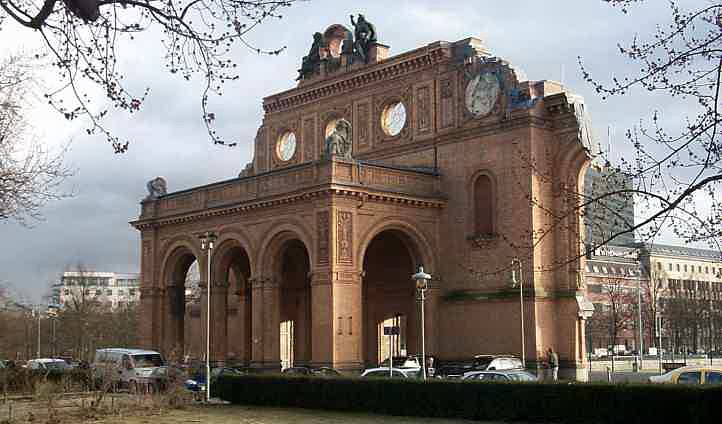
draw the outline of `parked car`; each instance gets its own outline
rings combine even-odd
[[[722,384],[722,366],[697,366],[691,365],[674,369],[664,374],[650,377],[649,381],[653,383],[684,384]]]
[[[435,378],[444,379],[460,379],[465,372],[473,371],[472,364],[470,363],[458,363],[454,362],[452,363],[445,363],[441,364],[436,368],[434,376]]]
[[[525,382],[538,381],[537,376],[526,371],[520,370],[501,370],[497,371],[473,371],[465,373],[462,379],[465,381],[478,381],[511,382]]]
[[[395,356],[391,359],[393,359],[393,368],[420,368],[420,360],[415,356]],[[383,367],[389,367],[389,359],[387,358],[379,364]]]
[[[149,350],[118,348],[96,349],[95,357],[91,367],[93,371],[93,375],[99,382],[108,377],[116,387],[126,387],[132,391],[136,391],[161,387],[165,385],[168,373],[166,363],[161,354],[155,351]]]
[[[206,374],[204,370],[195,374],[192,378],[185,380],[184,385],[186,389],[196,392],[205,391],[206,387]],[[245,373],[235,368],[227,367],[219,367],[211,369],[211,382],[213,385],[213,382],[222,376],[237,375],[242,375]]]
[[[389,378],[421,378],[421,372],[420,368],[393,368],[390,376],[390,369],[387,367],[381,367],[377,368],[373,368],[365,370],[361,375],[361,377]]]
[[[294,367],[290,367],[283,370],[281,374],[294,375],[298,375],[321,376],[330,377],[341,376],[341,373],[334,369],[329,367],[323,367],[315,368],[303,366],[296,366]]]
[[[32,370],[55,371],[63,372],[72,368],[67,364],[64,360],[55,358],[39,358],[27,361],[26,368]]]
[[[518,358],[508,355],[476,355],[472,363],[472,369],[476,371],[483,371],[519,369],[523,369],[522,361]]]

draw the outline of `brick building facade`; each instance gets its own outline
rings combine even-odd
[[[198,234],[213,230],[218,236],[211,262],[211,331],[213,360],[234,358],[259,368],[279,369],[282,350],[291,350],[294,364],[327,365],[350,371],[380,362],[378,324],[389,318],[403,316],[406,353],[420,352],[420,313],[411,276],[421,264],[434,277],[424,305],[426,352],[441,359],[462,358],[481,353],[521,353],[519,292],[508,283],[512,258],[521,260],[524,282],[525,356],[532,365],[549,346],[559,352],[562,376],[585,379],[582,223],[577,208],[590,146],[587,121],[582,100],[552,81],[521,81],[510,63],[492,56],[478,39],[434,43],[388,58],[388,46],[373,44],[364,62],[346,48],[352,32],[338,24],[324,31],[319,63],[293,89],[263,99],[265,116],[256,136],[254,158],[238,178],[172,193],[152,190],[133,226],[140,231],[142,280],[141,303],[143,344],[170,352],[184,344],[184,280],[189,266],[197,259],[201,275],[201,316],[205,316],[206,253],[201,251]],[[288,323],[293,327],[291,346],[281,346],[281,333],[288,334]],[[339,153],[335,141],[350,143],[351,150]]]

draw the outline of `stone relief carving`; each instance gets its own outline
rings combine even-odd
[[[302,142],[304,147],[304,160],[309,161],[314,159],[314,155],[315,129],[315,118],[308,118],[304,120],[303,127],[303,138]]]
[[[318,264],[327,264],[329,260],[329,211],[322,211],[317,213],[318,252]]]
[[[339,211],[337,217],[337,228],[338,262],[352,263],[352,249],[353,243],[352,236],[353,232],[352,223],[353,216],[351,212]]]
[[[417,131],[421,133],[427,132],[430,128],[431,114],[430,105],[431,101],[430,96],[430,89],[427,85],[426,87],[422,87],[417,90],[417,97],[418,101],[417,110],[417,121],[416,123]]]
[[[352,153],[352,131],[351,124],[345,119],[339,119],[333,131],[326,137],[325,148],[322,156],[326,159],[333,157],[339,157],[348,160],[353,160]]]
[[[166,180],[162,177],[157,177],[152,180],[148,181],[147,186],[148,194],[145,200],[154,200],[158,198],[167,194],[167,185]]]
[[[440,122],[440,128],[447,128],[453,126],[454,114],[453,91],[453,81],[451,78],[441,79],[440,88],[440,95],[441,99],[440,104],[441,111],[440,112],[441,117]]]
[[[369,143],[369,118],[370,120],[369,109],[370,107],[369,103],[360,103],[357,108],[357,138],[358,146],[367,146]]]

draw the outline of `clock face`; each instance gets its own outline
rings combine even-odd
[[[296,147],[296,135],[292,132],[286,132],[278,140],[276,149],[278,157],[283,161],[287,161],[291,159],[295,153]]]
[[[498,97],[500,90],[500,85],[496,76],[490,73],[480,73],[471,80],[467,85],[465,99],[466,106],[469,112],[476,117],[480,117],[489,113],[494,106]]]

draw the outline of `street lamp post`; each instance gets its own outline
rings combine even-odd
[[[519,289],[520,309],[521,342],[521,359],[523,367],[526,368],[525,363],[525,358],[524,315],[523,286],[522,265],[520,260],[516,257],[514,257],[511,262],[512,272],[512,279],[514,287],[518,284]],[[519,281],[517,281],[517,277],[516,273],[517,271],[515,267],[518,267],[519,277]]]
[[[428,284],[432,277],[432,276],[424,272],[423,266],[418,266],[418,272],[410,277],[415,281],[417,290],[419,292],[421,319],[421,337],[422,359],[421,363],[423,380],[426,380],[426,371],[425,348],[425,315],[424,310],[425,292],[428,288]]]
[[[206,402],[210,401],[211,382],[210,353],[210,339],[211,295],[211,265],[212,251],[214,247],[214,243],[217,237],[213,232],[207,232],[199,236],[201,243],[201,249],[208,252],[207,259],[207,297],[206,348]]]
[[[35,311],[37,315],[38,320],[37,335],[37,358],[40,358],[41,352],[41,347],[40,349],[41,344],[41,340],[40,329],[41,331],[40,325],[40,321],[41,317],[40,310],[39,306],[37,306]]]
[[[643,368],[643,339],[642,316],[641,286],[641,281],[643,269],[641,259],[639,259],[640,268],[637,276],[638,300],[638,325],[639,335],[638,358],[639,362],[638,371],[641,371]],[[651,274],[650,277],[651,280]]]

